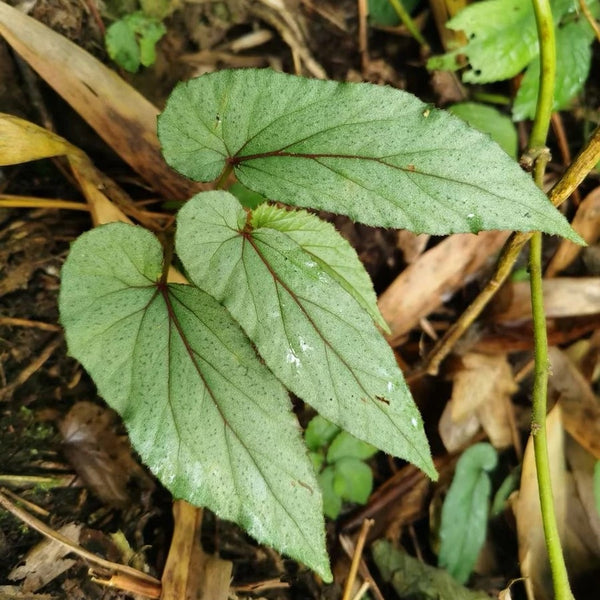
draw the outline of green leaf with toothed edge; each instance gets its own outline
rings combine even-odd
[[[60,313],[70,353],[90,372],[104,400],[122,416],[134,446],[146,464],[175,497],[209,508],[222,518],[235,521],[257,539],[301,561],[331,582],[331,574],[326,553],[321,493],[286,392],[259,359],[249,341],[227,311],[210,296],[192,285],[160,284],[162,249],[158,240],[145,229],[116,222],[85,233],[73,245],[62,271]]]
[[[289,204],[340,213],[367,224],[438,234],[496,229],[539,230],[580,241],[578,236],[526,173],[491,140],[449,113],[431,108],[410,94],[390,87],[307,79],[264,70],[222,70],[177,85],[157,123],[164,156],[173,168],[193,179],[209,182],[230,166],[241,183],[269,198]]]
[[[192,281],[225,305],[255,345],[268,367],[290,390],[314,407],[322,416],[361,439],[391,454],[405,458],[422,469],[431,477],[436,476],[420,416],[390,348],[368,315],[351,295],[332,277],[286,232],[260,225],[261,218],[249,217],[235,197],[224,191],[199,193],[179,211],[176,238],[176,250]]]
[[[389,334],[389,328],[379,310],[372,283],[353,247],[337,231],[331,224],[305,211],[290,211],[267,204],[263,204],[253,211],[253,227],[264,227],[282,231],[293,240],[318,263],[320,267],[324,270],[355,298],[385,332]]]

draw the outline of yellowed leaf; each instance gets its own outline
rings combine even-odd
[[[57,93],[61,95],[115,151],[155,189],[171,199],[186,199],[202,188],[177,174],[168,167],[162,158],[156,131],[157,108],[115,73],[74,43],[4,2],[0,2],[0,33],[5,39]]]
[[[23,119],[4,113],[0,113],[0,166],[12,165],[47,158],[64,155],[74,151],[74,147],[62,138],[38,126]]]

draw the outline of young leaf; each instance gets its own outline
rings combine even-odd
[[[316,415],[309,423],[304,434],[306,446],[310,449],[308,450],[317,451],[328,445],[331,441],[341,430],[334,424],[325,419],[321,415]]]
[[[246,337],[224,308],[208,295],[193,286],[160,283],[162,252],[160,242],[146,230],[117,222],[90,231],[75,241],[62,272],[60,311],[70,352],[91,373],[101,395],[124,418],[132,443],[144,461],[175,497],[209,508],[223,518],[235,521],[261,542],[265,542],[302,561],[329,580],[331,576],[326,555],[320,491],[285,390],[259,360]]]
[[[379,310],[372,283],[354,249],[337,231],[331,224],[305,211],[290,211],[266,204],[257,208],[253,213],[253,224],[254,228],[267,227],[284,232],[317,262],[321,268],[351,294],[385,332],[389,333],[389,328]]]
[[[333,465],[334,471],[333,490],[341,499],[365,505],[372,490],[373,476],[370,467],[362,461],[356,458],[342,458]]]
[[[331,466],[327,466],[318,476],[318,480],[320,488],[322,492],[323,500],[323,513],[329,518],[336,519],[341,511],[342,507],[342,498],[335,492],[334,487],[335,469]]]
[[[404,228],[420,233],[444,234],[458,232],[476,232],[486,229],[540,230],[579,240],[566,221],[515,162],[497,147],[490,139],[447,112],[433,109],[408,93],[388,87],[307,79],[264,70],[245,69],[214,72],[176,86],[157,124],[165,158],[170,165],[188,177],[204,181],[215,179],[226,167],[233,168],[240,182],[265,196],[289,204],[338,212],[368,224]]]
[[[342,431],[334,438],[327,452],[327,463],[333,463],[343,458],[355,458],[365,460],[373,456],[378,451],[375,447],[358,439],[347,432]]]
[[[581,21],[568,24],[557,29],[556,36],[557,55],[556,60],[556,84],[553,110],[561,110],[567,107],[572,99],[582,88],[588,76],[591,62],[591,43],[594,38],[594,32],[583,16]],[[513,118],[517,121],[534,117],[536,108],[539,83],[539,72],[540,64],[538,56],[528,67],[523,78],[514,102],[513,111]]]
[[[367,314],[347,291],[286,233],[267,227],[254,228],[254,220],[246,221],[247,215],[235,197],[225,192],[207,192],[196,195],[179,212],[176,242],[177,251],[191,279],[225,305],[253,342],[269,368],[289,389],[309,403],[327,419],[361,439],[387,452],[407,459],[435,478],[435,473],[421,419],[390,348]]]
[[[464,583],[468,580],[480,550],[485,540],[491,485],[488,472],[494,469],[497,463],[497,454],[493,447],[486,443],[478,443],[466,450],[458,461],[454,477],[443,505],[440,530],[441,543],[438,561],[439,567],[445,567],[458,582]]]

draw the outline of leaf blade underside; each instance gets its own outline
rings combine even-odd
[[[146,230],[119,223],[101,227],[84,234],[75,243],[63,269],[60,309],[70,351],[92,375],[103,398],[122,415],[135,449],[173,495],[209,508],[221,517],[238,523],[257,539],[307,564],[327,579],[331,578],[325,546],[321,495],[285,390],[260,361],[247,339],[225,309],[208,294],[192,286],[176,284],[162,286],[157,283],[163,255],[159,241]]]
[[[420,416],[389,346],[366,313],[348,292],[332,278],[290,237],[281,231],[263,227],[250,231],[246,225],[246,214],[236,198],[226,192],[207,192],[195,196],[179,211],[176,241],[177,252],[195,284],[206,290],[225,305],[253,342],[270,369],[289,389],[309,403],[323,416],[360,439],[412,462],[432,477],[436,476]]]
[[[296,206],[317,208],[347,215],[357,221],[379,226],[405,228],[420,233],[443,234],[494,229],[539,230],[576,239],[568,224],[526,174],[487,137],[446,112],[431,108],[410,94],[387,87],[305,79],[266,70],[247,70],[214,72],[176,86],[157,125],[165,159],[175,169],[194,180],[213,181],[227,165],[232,166],[241,183],[269,198]]]

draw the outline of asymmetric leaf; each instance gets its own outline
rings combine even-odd
[[[435,478],[435,473],[420,416],[390,348],[368,315],[348,292],[334,279],[287,233],[267,226],[256,227],[257,222],[245,212],[235,197],[226,192],[206,192],[197,195],[180,209],[175,247],[192,281],[225,305],[253,342],[269,368],[289,389],[309,403],[324,417],[361,439],[387,452],[407,459]]]
[[[477,232],[486,229],[539,230],[578,239],[565,220],[530,179],[494,142],[449,113],[431,108],[412,95],[389,87],[306,79],[265,70],[223,70],[177,85],[157,123],[165,158],[172,167],[192,179],[207,181],[215,179],[227,168],[233,168],[240,182],[268,198],[290,204],[342,213],[365,223],[431,233]]]
[[[491,484],[488,472],[494,469],[497,463],[497,454],[493,447],[486,443],[478,443],[466,450],[458,461],[454,477],[443,505],[440,532],[441,545],[438,560],[439,566],[446,568],[458,582],[464,583],[468,580],[485,539],[488,518]]]
[[[330,573],[325,549],[321,494],[285,390],[258,358],[252,346],[227,311],[208,294],[190,285],[160,283],[162,251],[159,241],[147,230],[116,222],[88,232],[75,241],[62,272],[60,311],[70,352],[91,373],[101,395],[124,418],[132,443],[144,461],[175,497],[209,508],[223,518],[237,522],[256,538],[300,560],[330,580]]]
[[[384,331],[389,332],[389,328],[382,316],[377,305],[377,300],[372,283],[363,265],[360,261],[353,247],[338,232],[331,224],[305,211],[291,211],[265,204],[253,211],[253,224],[255,228],[266,227],[284,232],[318,263],[320,267],[324,270],[354,297]]]

